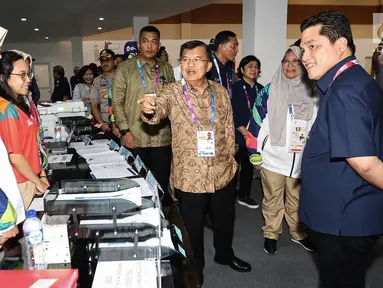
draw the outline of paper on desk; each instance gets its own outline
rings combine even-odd
[[[94,145],[110,145],[111,141],[112,140],[104,139],[100,139],[98,140],[92,140],[91,144],[92,143]]]
[[[89,167],[92,171],[98,170],[109,169],[132,169],[132,167],[127,163],[110,163],[108,164],[90,164]]]
[[[47,190],[42,197],[35,197],[31,203],[29,208],[28,209],[28,210],[43,211],[44,211],[44,199],[47,194],[50,191],[48,190]]]
[[[122,178],[136,176],[127,168],[115,168],[111,169],[104,169],[92,170],[92,173],[95,179],[103,179],[118,178]]]
[[[98,262],[92,287],[93,288],[157,288],[157,276],[156,261],[147,261],[100,261]]]
[[[141,188],[141,196],[144,197],[149,197],[153,196],[153,191],[147,181],[143,178],[134,178],[130,180],[132,180],[139,184]]]
[[[82,154],[81,156],[87,160],[90,159],[96,159],[94,158],[100,159],[105,158],[114,157],[114,155],[120,156],[119,155],[119,153],[115,151],[114,151],[106,150],[108,151],[103,151],[92,153],[94,152],[90,153]]]
[[[73,154],[64,154],[60,155],[49,155],[48,158],[48,162],[49,164],[60,163],[66,163],[70,162],[73,156]]]
[[[126,163],[125,158],[125,157],[118,154],[119,153],[114,153],[117,155],[113,155],[106,158],[97,157],[97,158],[88,159],[86,160],[88,164],[109,164],[122,163]]]
[[[88,148],[84,149],[79,149],[75,151],[80,155],[80,156],[88,154],[94,154],[106,152],[114,152],[109,150],[108,146],[103,147],[99,147],[85,146],[87,147],[91,147],[91,149]]]
[[[56,279],[39,279],[33,284],[28,288],[48,288],[52,287],[52,285],[58,280]]]

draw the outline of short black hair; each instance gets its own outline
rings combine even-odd
[[[114,58],[116,59],[117,58],[121,58],[125,60],[125,55],[123,54],[116,54]]]
[[[301,25],[301,32],[312,26],[321,25],[320,34],[328,38],[331,43],[335,43],[339,38],[344,37],[348,41],[348,46],[354,56],[356,50],[349,21],[346,16],[342,12],[336,11],[324,11],[326,12],[321,12],[305,20]]]
[[[242,79],[243,75],[241,68],[243,68],[248,64],[253,61],[255,61],[256,62],[259,69],[261,69],[261,63],[259,59],[256,56],[252,55],[248,55],[241,60],[239,65],[237,69],[238,78]]]
[[[94,70],[93,72],[91,65],[90,67],[90,65],[87,65],[83,66],[80,70],[80,76],[83,77],[84,77],[85,73],[90,70],[95,78]]]
[[[141,38],[142,34],[145,32],[151,33],[155,33],[157,34],[159,39],[160,39],[160,33],[159,29],[154,26],[148,25],[150,26],[147,26],[143,27],[140,31],[139,38]]]
[[[60,65],[57,65],[53,67],[53,73],[57,73],[58,75],[63,77],[64,75],[65,77],[65,72],[64,68]]]
[[[186,50],[191,50],[198,47],[203,47],[205,50],[206,55],[210,61],[212,55],[211,51],[208,45],[205,43],[201,41],[197,40],[191,40],[193,41],[189,41],[181,45],[180,52],[180,59],[182,59],[183,55],[183,54],[185,51]]]
[[[234,38],[238,36],[233,32],[228,30],[224,30],[226,31],[222,31],[217,34],[214,40],[214,51],[217,51],[220,44],[225,44],[230,41],[229,37],[233,37]]]

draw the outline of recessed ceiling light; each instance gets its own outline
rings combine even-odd
[[[50,39],[48,38],[50,37],[45,37],[46,40]]]
[[[100,17],[99,20],[102,21],[105,19],[102,17]]]
[[[102,30],[102,27],[98,27],[98,30]]]
[[[35,28],[34,31],[39,31],[39,28]]]
[[[21,18],[21,22],[22,21],[24,22],[28,20],[25,18]]]

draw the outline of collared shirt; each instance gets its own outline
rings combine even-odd
[[[244,137],[242,133],[236,129],[242,126],[247,127],[252,116],[252,109],[254,105],[255,101],[257,97],[257,93],[261,91],[264,87],[260,84],[256,82],[253,88],[246,82],[242,78],[232,86],[232,97],[231,102],[233,110],[234,122],[235,128],[235,133],[236,143],[241,146],[246,146]],[[245,86],[249,97],[250,105],[250,110],[249,108],[247,98],[245,92],[243,88]]]
[[[9,154],[19,154],[24,156],[35,174],[39,174],[41,170],[37,140],[38,126],[37,119],[33,119],[33,116],[29,116],[19,108],[13,104],[1,97],[0,98],[0,135]],[[13,165],[12,167],[18,184],[28,181],[28,178],[24,177]]]
[[[211,59],[213,65],[212,66],[211,70],[207,73],[206,77],[210,80],[214,81],[221,84],[227,89],[232,86],[235,81],[236,76],[234,72],[233,71],[232,62],[227,62],[223,65],[217,56],[215,56],[220,72],[222,83],[220,83],[220,79],[217,68],[213,60],[214,58]],[[229,80],[229,85],[227,82],[228,78]]]
[[[55,81],[55,87],[51,97],[51,102],[63,101],[65,96],[71,97],[71,91],[69,83],[66,77],[61,77]]]
[[[204,130],[211,130],[211,88],[214,92],[215,106],[214,137],[215,135],[215,157],[197,157],[197,128],[192,119],[190,111],[183,92],[181,81],[176,82],[178,83],[171,84],[161,92],[160,97],[156,98],[157,104],[156,115],[150,119],[141,114],[144,121],[151,124],[155,124],[159,123],[160,119],[169,118],[171,122],[172,134],[172,145],[174,172],[174,187],[184,192],[200,193],[213,192],[226,186],[235,175],[237,168],[237,164],[234,158],[235,152],[235,145],[232,110],[228,93],[223,86],[210,80],[209,85],[202,94],[189,86],[187,90],[190,96],[192,106],[195,112],[199,126]]]
[[[109,123],[109,112],[108,107],[109,89],[109,85],[111,85],[112,78],[110,79],[109,79],[102,74],[103,75],[101,75],[94,79],[93,85],[94,85],[92,89],[91,88],[90,102],[93,104],[99,104],[100,106],[100,112],[102,121]]]
[[[378,85],[368,73],[359,65],[353,66],[342,73],[333,81],[336,72],[346,63],[356,58],[352,56],[341,61],[326,73],[317,83],[322,93],[318,115],[310,133],[310,136],[304,151],[302,163],[302,184],[300,198],[299,216],[301,221],[314,230],[325,234],[348,236],[367,236],[383,234],[383,191],[375,187],[363,179],[347,162],[347,158],[355,157],[376,156],[383,161],[383,95]]]
[[[138,140],[137,147],[161,147],[170,145],[171,141],[171,133],[168,119],[162,120],[160,124],[156,126],[152,126],[142,122],[140,118],[140,106],[137,102],[140,98],[144,97],[145,93],[156,93],[158,96],[164,87],[170,83],[175,82],[173,73],[173,69],[171,65],[157,58],[155,66],[151,66],[141,58],[139,59],[147,88],[148,89],[144,89],[141,77],[137,65],[136,59],[128,59],[120,64],[113,83],[112,95],[114,118],[120,130],[130,129],[133,135]],[[155,92],[156,65],[159,67],[159,84]]]

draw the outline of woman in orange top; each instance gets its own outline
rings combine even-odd
[[[28,94],[28,89],[33,76],[29,66],[22,56],[14,52],[9,51],[0,53],[0,135],[6,147],[9,154],[9,158],[24,202],[25,209],[27,210],[35,194],[43,194],[49,186],[46,176],[45,171],[41,168],[39,156],[37,140],[38,126],[37,119],[32,115],[25,98]]]

